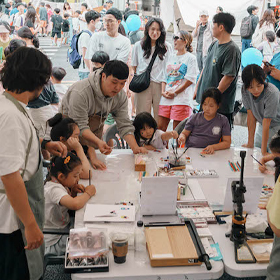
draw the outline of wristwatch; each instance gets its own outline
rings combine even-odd
[[[41,144],[41,148],[42,150],[46,149],[46,144],[52,141],[50,140],[46,140],[44,138]]]

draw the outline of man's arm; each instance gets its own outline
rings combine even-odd
[[[234,79],[236,77],[230,76],[224,76],[221,80],[218,86],[218,89],[222,92],[220,93],[224,93],[230,85]]]
[[[105,142],[100,139],[89,129],[84,129],[82,132],[82,137],[86,139],[89,142],[93,144],[97,145],[101,153],[106,154],[106,155],[111,153],[112,149],[111,147],[106,144],[106,142]]]
[[[132,150],[134,154],[142,153],[146,154],[148,151],[143,147],[139,147],[136,142],[134,135],[130,134],[126,134],[124,137],[124,139],[128,144],[129,146]]]
[[[203,68],[200,74],[199,78],[196,85],[193,97],[193,101],[194,100],[196,99],[197,91],[200,81],[202,77],[203,72]]]
[[[25,186],[19,171],[2,176],[1,179],[4,185],[6,192],[6,194],[15,212],[23,224],[25,228],[25,236],[27,241],[27,245],[25,249],[31,250],[35,249],[39,247],[43,244],[43,235],[37,224],[33,213],[30,207],[26,190]]]
[[[86,59],[85,58],[87,50],[87,48],[85,47],[82,48],[82,53],[83,59],[87,67],[90,71],[91,72],[92,72],[90,68],[91,68],[90,65],[90,60]]]

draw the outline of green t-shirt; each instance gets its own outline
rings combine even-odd
[[[229,114],[233,112],[234,108],[235,97],[236,91],[236,85],[238,77],[238,74],[241,62],[241,53],[237,45],[233,41],[223,44],[219,44],[218,39],[210,45],[203,70],[202,76],[199,83],[197,91],[196,101],[199,103],[201,102],[202,95],[204,91],[211,87],[218,87],[219,83],[224,76],[230,76],[234,77],[234,79],[226,91],[222,95],[222,100],[221,105],[218,111],[220,113]]]

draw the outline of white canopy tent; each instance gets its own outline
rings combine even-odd
[[[259,7],[259,18],[267,6],[267,1],[263,0],[222,0],[195,0],[197,1],[189,0],[161,0],[161,17],[163,21],[166,28],[168,28],[172,22],[176,33],[176,20],[179,16],[174,6],[178,5],[178,7],[185,24],[193,28],[194,28],[196,23],[199,18],[199,10],[207,10],[209,14],[210,19],[215,15],[217,6],[223,6],[224,12],[228,12],[235,16],[236,21],[236,25],[233,31],[232,35],[240,35],[240,26],[242,18],[248,15],[247,10],[247,6],[254,5]]]

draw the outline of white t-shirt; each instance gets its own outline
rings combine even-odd
[[[48,181],[44,186],[45,204],[45,227],[55,229],[63,229],[68,225],[69,221],[69,217],[68,208],[60,205],[60,201],[63,196],[69,195],[65,187],[57,182]],[[53,245],[60,239],[60,235],[52,235],[48,234],[44,236],[45,240],[46,247]]]
[[[72,20],[73,30],[78,31],[79,29],[79,19],[77,17],[73,17]]]
[[[137,41],[139,42],[135,43],[134,47],[132,51],[132,59],[131,66],[137,66],[136,73],[138,75],[144,72],[147,68],[155,50],[155,47],[152,47],[152,49],[151,54],[149,58],[144,58],[144,52],[141,45],[141,41]],[[158,83],[162,82],[165,82],[165,77],[164,70],[166,67],[166,63],[171,53],[172,49],[172,47],[170,43],[166,42],[167,50],[166,54],[164,55],[164,59],[162,60],[157,56],[154,62],[151,73],[150,77],[152,82],[153,81]]]
[[[80,36],[78,40],[78,50],[80,55],[82,55],[82,49],[84,46],[87,50],[89,48],[90,40],[92,36],[89,35],[88,32],[83,32]],[[90,72],[90,71],[86,65],[83,58],[81,59],[81,63],[78,70],[80,72]],[[88,28],[84,30],[86,30],[93,34]]]
[[[25,173],[23,179],[24,181],[28,181],[37,171],[39,162],[39,145],[35,130],[31,122],[23,113],[18,110],[14,104],[3,95],[1,95],[0,98],[0,171],[0,177],[2,176],[10,174],[20,170],[21,173],[24,168],[27,148],[31,134],[30,127],[31,126],[33,134],[32,143]],[[19,229],[17,217],[8,199],[6,194],[0,193],[0,217],[0,233],[4,233],[9,234]],[[4,189],[3,181],[0,179],[0,189]],[[20,102],[20,103],[26,110],[26,104]],[[29,113],[30,118],[32,118]]]
[[[20,15],[18,13],[15,15],[14,26],[19,27],[23,27],[24,25],[25,20],[25,16],[24,14]]]
[[[101,32],[95,33],[91,38],[87,52],[85,58],[91,60],[91,59],[93,55],[96,51],[102,51],[106,52],[109,56],[111,61],[112,60],[116,60],[115,59],[123,61],[125,63],[127,63],[130,50],[131,47],[130,40],[126,37],[120,34],[119,33],[117,37],[110,37],[105,30]]]
[[[59,83],[61,84],[53,84],[55,90],[59,98],[59,104],[61,104],[62,99],[66,93],[68,89],[68,88],[65,84]]]
[[[152,139],[150,143],[149,144],[149,140],[145,140],[141,138],[140,139],[140,147],[144,145],[148,145],[148,144],[153,146],[154,148],[158,149],[162,149],[166,148],[167,142],[168,141],[163,141],[161,137],[164,132],[164,131],[157,129],[154,134]]]
[[[85,15],[87,11],[86,11],[82,13],[80,17],[82,18],[80,19],[84,19],[83,20],[79,20],[80,30],[81,31],[87,29],[87,22],[86,21],[82,21],[85,20]]]
[[[160,101],[160,105],[166,105],[170,106],[175,105],[187,105],[192,107],[193,103],[193,97],[198,71],[196,56],[188,52],[186,54],[178,56],[175,53],[170,56],[167,62],[165,73],[166,91],[174,92],[179,86],[187,80],[191,81],[193,83],[188,87],[187,87],[185,91],[180,93],[173,99],[168,99],[162,96]]]

